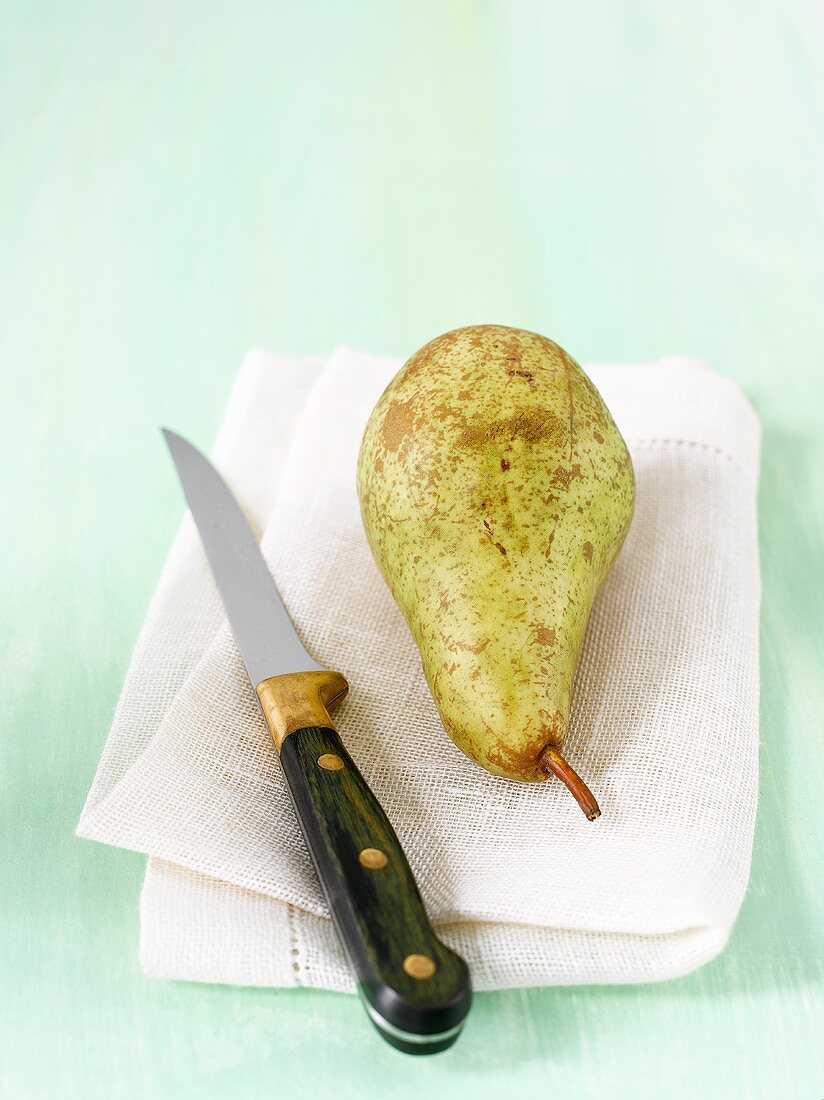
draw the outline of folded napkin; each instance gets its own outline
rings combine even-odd
[[[759,571],[756,538],[756,494],[760,431],[756,416],[735,384],[689,359],[587,368],[629,444],[637,477],[637,511],[624,548],[594,607],[578,672],[566,755],[592,786],[604,816],[589,824],[560,782],[524,786],[486,773],[454,748],[438,720],[411,636],[373,561],[361,527],[354,478],[359,442],[370,410],[401,363],[340,349],[328,359],[286,359],[252,351],[239,373],[212,456],[258,531],[266,560],[305,643],[319,661],[346,674],[352,690],[335,716],[343,739],[396,827],[439,935],[467,958],[477,989],[549,984],[651,981],[683,974],[718,954],[729,936],[748,880],[757,793]],[[150,854],[141,903],[141,962],[149,976],[203,981],[352,990],[353,984],[289,805],[275,753],[227,624],[191,518],[187,515],[171,550],[133,656],[107,744],[78,828],[79,835]]]

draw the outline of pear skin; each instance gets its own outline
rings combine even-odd
[[[563,780],[591,819],[600,813],[592,793],[562,756],[576,667],[593,601],[621,548],[633,514],[635,483],[628,449],[598,391],[577,363],[558,345],[538,334],[494,324],[457,329],[426,344],[405,363],[378,401],[365,430],[358,465],[358,491],[366,534],[378,565],[415,638],[428,684],[445,728],[460,750],[494,774],[525,782],[541,781],[553,773]]]

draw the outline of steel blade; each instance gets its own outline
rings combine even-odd
[[[270,676],[323,668],[306,651],[286,610],[251,529],[231,491],[208,459],[183,438],[164,428],[163,434],[176,467],[186,499],[198,530],[228,618],[253,686]]]

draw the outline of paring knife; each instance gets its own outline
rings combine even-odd
[[[349,691],[343,674],[323,668],[306,652],[287,613],[252,532],[228,487],[206,458],[179,435],[163,431],[234,634],[279,757],[295,813],[339,935],[355,973],[361,997],[371,1020],[389,1044],[407,1053],[424,1054],[445,1050],[455,1042],[471,1004],[471,985],[466,962],[437,939],[426,914],[416,882],[390,822],[342,744],[327,712]]]

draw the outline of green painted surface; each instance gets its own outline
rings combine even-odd
[[[0,3],[0,460],[3,472],[0,937],[0,1091],[12,1098],[348,1096],[496,1096],[822,1098],[822,910],[824,862],[816,802],[822,784],[824,453],[821,441],[822,380],[824,20],[808,0],[587,3],[167,3]],[[336,342],[403,355],[450,326],[494,320],[547,332],[583,362],[687,351],[741,382],[765,422],[760,538],[764,571],[762,793],[751,889],[728,951],[698,974],[657,987],[517,991],[479,996],[465,1035],[452,1052],[432,1060],[404,1060],[367,1031],[358,1001],[341,996],[149,982],[135,957],[142,858],[72,838],[149,595],[180,516],[180,496],[155,428],[166,421],[202,442],[212,437],[239,357],[253,344],[295,353],[328,351]]]

